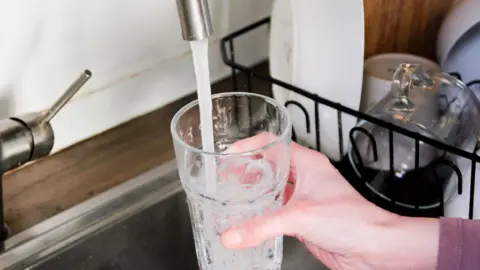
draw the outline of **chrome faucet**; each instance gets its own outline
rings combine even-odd
[[[177,7],[179,15],[182,32],[183,39],[187,41],[191,41],[202,40],[207,38],[212,35],[213,32],[210,14],[208,4],[208,0],[177,0]]]
[[[52,106],[46,113],[32,113],[16,117],[0,120],[0,138],[1,142],[0,153],[0,175],[25,163],[48,155],[52,149],[54,141],[54,136],[53,131],[49,122],[56,114],[75,94],[89,79],[92,75],[89,70],[85,70],[57,101]],[[197,40],[202,40],[211,36],[213,30],[207,0],[177,0],[177,4],[182,30],[183,39],[190,41]]]
[[[53,147],[54,141],[54,133],[50,121],[57,113],[75,94],[89,79],[92,75],[89,70],[85,70],[65,92],[52,106],[49,110],[44,113],[38,112],[0,120],[0,246],[6,240],[8,233],[4,223],[3,190],[1,181],[3,174],[26,163],[49,155]],[[208,4],[208,0],[177,0],[177,5],[182,31],[183,40],[190,41],[203,40],[211,36],[213,32],[210,14]]]
[[[50,121],[58,112],[90,78],[92,74],[89,70],[85,70],[68,88],[64,93],[45,113],[39,112],[30,113],[20,116],[7,118],[0,121],[0,240],[1,244],[8,236],[7,228],[3,227],[4,223],[3,192],[1,180],[3,174],[28,162],[49,155],[54,145],[54,133]]]

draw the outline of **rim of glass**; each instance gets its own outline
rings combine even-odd
[[[179,110],[177,112],[172,119],[170,126],[173,141],[177,142],[188,151],[205,155],[214,156],[243,156],[255,154],[263,151],[269,148],[274,146],[280,142],[284,141],[289,134],[292,128],[292,124],[290,116],[286,107],[282,105],[277,101],[270,97],[254,93],[246,92],[225,92],[212,95],[212,100],[219,98],[231,96],[245,96],[259,98],[263,99],[266,102],[276,107],[286,118],[287,123],[285,128],[279,136],[274,140],[258,148],[248,151],[238,152],[234,153],[214,152],[205,151],[201,149],[196,148],[188,144],[180,138],[176,131],[176,125],[183,114],[192,108],[199,104],[197,99],[189,103],[184,106]]]
[[[426,71],[426,73],[430,76],[438,77],[439,79],[443,80],[447,80],[451,85],[461,89],[465,94],[469,96],[469,100],[473,100],[473,102],[476,106],[477,111],[480,111],[480,101],[477,97],[472,89],[461,80],[454,76],[450,74],[440,71]]]

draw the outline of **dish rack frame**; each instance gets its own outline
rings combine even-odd
[[[471,162],[469,201],[469,218],[472,219],[474,211],[476,162],[480,162],[480,158],[476,153],[477,147],[471,153],[398,126],[345,106],[340,103],[332,101],[280,80],[272,77],[268,74],[263,74],[250,67],[240,64],[235,57],[235,40],[249,33],[265,26],[269,27],[271,18],[267,17],[240,29],[228,35],[221,39],[220,46],[223,62],[231,68],[232,83],[234,91],[238,90],[238,76],[243,73],[246,77],[246,92],[252,92],[252,80],[257,79],[270,85],[277,85],[311,100],[315,107],[314,120],[315,125],[314,129],[316,140],[316,150],[321,152],[320,145],[320,135],[319,106],[326,106],[336,110],[338,118],[338,139],[341,156],[345,156],[343,146],[342,115],[346,114],[355,117],[359,120],[364,120],[389,130],[389,146],[390,172],[393,171],[394,150],[393,152],[393,134],[398,133],[415,140],[415,170],[419,170],[419,148],[421,142],[454,155],[465,158]],[[365,181],[359,178],[350,167],[348,158],[344,158],[340,161],[332,162],[349,182],[355,188],[366,198],[380,207],[405,216],[439,217],[444,215],[444,209],[443,188],[441,182],[436,189],[439,205],[432,208],[424,208],[417,205],[413,207],[408,207],[397,204],[394,200],[386,200],[377,195],[368,188]],[[355,144],[352,144],[355,132],[361,132],[368,136],[374,147],[374,154],[376,150],[375,140],[369,132],[360,127],[355,127],[350,130],[349,136],[353,152],[358,154]],[[457,166],[453,163],[448,161],[443,163],[452,168],[457,175],[458,185],[458,194],[464,193],[463,186],[465,179]],[[296,106],[304,112],[307,123],[307,132],[311,131],[310,124],[310,116],[305,108],[300,103],[287,101],[284,106]],[[415,193],[419,190],[419,181],[417,181]],[[292,139],[296,141],[295,131],[293,130]]]

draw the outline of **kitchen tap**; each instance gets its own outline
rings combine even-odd
[[[50,121],[58,112],[75,94],[90,78],[92,74],[89,70],[85,70],[70,86],[60,98],[53,104],[51,108],[44,113],[40,112],[36,112],[0,120],[0,241],[1,249],[3,249],[3,244],[8,235],[4,220],[3,189],[2,178],[3,174],[26,163],[49,155],[54,145],[54,133]],[[211,36],[213,32],[210,14],[208,4],[208,0],[177,0],[177,5],[181,26],[183,39],[187,41],[196,41],[203,40]]]
[[[177,7],[179,15],[182,32],[183,39],[187,41],[196,41],[205,39],[212,35],[213,32],[210,14],[208,4],[208,0],[177,0]]]
[[[54,145],[54,133],[50,121],[58,112],[75,94],[90,78],[92,74],[89,70],[85,70],[68,88],[64,93],[45,113],[39,112],[30,113],[20,116],[7,118],[0,121],[0,227],[0,241],[2,244],[9,234],[4,226],[3,187],[2,181],[3,174],[28,162],[49,155]]]

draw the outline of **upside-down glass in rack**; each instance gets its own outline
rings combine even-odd
[[[469,161],[415,139],[397,133],[367,121],[360,121],[354,133],[354,138],[349,153],[349,159],[357,175],[366,181],[368,187],[379,196],[404,207],[426,209],[436,207],[448,201],[461,188],[462,174],[468,169]],[[480,115],[480,103],[469,88],[454,77],[444,73],[431,71],[425,73],[419,65],[403,64],[397,68],[393,79],[391,92],[367,112],[373,116],[392,123],[403,128],[469,152],[473,151],[480,131],[480,127],[477,123]]]

